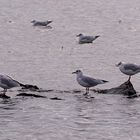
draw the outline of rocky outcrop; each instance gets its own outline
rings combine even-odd
[[[92,91],[104,94],[120,94],[125,95],[129,98],[139,97],[137,96],[139,95],[137,95],[135,90],[131,82],[130,81],[126,81],[126,82],[117,87],[109,89],[98,90],[94,90]]]

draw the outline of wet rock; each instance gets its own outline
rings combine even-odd
[[[95,100],[95,98],[93,96],[89,95],[84,96],[80,94],[81,95],[76,95],[74,96],[78,99],[76,100],[82,101],[91,102]]]
[[[74,92],[72,93],[81,93],[82,91],[76,89],[72,91]]]
[[[126,81],[126,82],[117,87],[109,89],[99,90],[92,90],[95,92],[106,94],[120,94],[128,96],[129,98],[132,97],[138,97],[138,95],[137,95],[135,90],[131,82],[130,81]]]
[[[49,89],[51,90],[40,89],[36,91],[39,92],[51,92],[55,90]]]
[[[4,94],[0,94],[0,98],[7,99],[11,98],[10,97]]]
[[[88,99],[92,99],[96,97],[91,96],[87,95],[89,96],[83,96]]]
[[[26,96],[30,97],[43,98],[48,98],[45,96],[34,94],[24,93],[20,93],[15,96],[24,96],[28,97]]]
[[[25,93],[21,93],[16,95],[17,96],[30,97],[43,98],[48,98],[45,96],[34,94]],[[64,100],[58,97],[53,97],[48,99],[55,100]]]
[[[140,95],[136,95],[138,94],[135,95],[127,96],[127,98],[135,98],[140,97]]]
[[[22,89],[28,89],[32,91],[35,91],[40,89],[35,85],[26,84],[22,86]]]
[[[53,100],[63,100],[63,99],[56,97],[53,97],[49,99]]]

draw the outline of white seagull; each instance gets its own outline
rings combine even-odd
[[[92,87],[93,87],[99,84],[103,84],[107,82],[109,82],[104,80],[99,79],[95,79],[87,76],[84,76],[81,70],[76,70],[76,71],[71,74],[77,74],[77,81],[81,86],[86,87],[86,93],[83,95],[87,95],[89,92],[89,88]]]
[[[78,38],[79,36],[79,44],[90,43],[91,43],[96,39],[101,36],[97,35],[98,36],[86,36],[80,33],[80,34],[77,35]]]
[[[53,21],[49,20],[45,21],[40,21],[32,20],[31,23],[33,23],[33,26],[46,26],[47,28],[48,24],[49,24]]]
[[[129,77],[128,81],[130,81],[132,75],[134,75],[140,72],[140,65],[138,65],[130,63],[119,62],[119,63],[115,65],[118,67],[119,67],[120,71],[125,74],[128,75],[129,75]]]
[[[15,80],[10,77],[6,75],[0,75],[0,87],[4,89],[3,91],[3,95],[4,94],[8,91],[6,90],[14,87],[17,87],[24,86],[24,85]]]

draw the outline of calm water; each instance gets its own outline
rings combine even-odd
[[[82,69],[85,74],[110,81],[108,84],[98,86],[97,88],[109,88],[117,86],[124,82],[128,77],[124,75],[113,65],[120,61],[131,62],[140,64],[140,38],[140,0],[100,0],[96,1],[92,0],[72,0],[70,1],[62,0],[2,0],[0,2],[0,63],[0,73],[9,75],[23,83],[35,84],[44,89],[65,90],[70,91],[74,89],[84,89],[77,84],[75,77],[71,73],[77,69]],[[12,97],[8,100],[0,100],[0,140],[61,140],[140,140],[140,99],[128,99],[119,95],[99,95],[91,92],[96,99],[84,99],[81,93],[74,94],[70,93],[50,92],[51,93],[44,92],[39,94],[47,96],[48,99],[26,98],[16,97],[18,91],[14,89],[6,94]],[[93,44],[78,45],[76,35],[80,33],[84,33],[88,35],[101,35]],[[34,28],[30,22],[32,19],[41,20],[53,20],[52,29],[38,28]],[[140,80],[140,75],[138,74],[132,78],[132,82],[136,90],[140,92],[139,82]],[[63,99],[58,101],[51,100],[48,98],[57,96]]]

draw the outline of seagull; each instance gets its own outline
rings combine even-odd
[[[130,63],[119,62],[119,63],[115,65],[118,67],[119,67],[120,71],[125,74],[128,75],[129,75],[128,81],[130,81],[132,75],[134,75],[140,72],[140,65],[138,65]]]
[[[15,87],[17,87],[24,86],[24,85],[15,80],[10,77],[6,75],[0,75],[0,87],[4,89],[3,92],[4,96],[6,93],[8,88],[9,89]]]
[[[47,27],[48,25],[49,24],[53,21],[49,20],[45,21],[40,21],[32,20],[31,23],[33,23],[33,26],[43,26]]]
[[[96,39],[101,36],[97,35],[98,36],[84,36],[84,35],[80,33],[80,34],[77,35],[78,38],[79,36],[79,44],[90,43],[91,43]]]
[[[93,87],[99,84],[103,84],[107,82],[109,82],[104,80],[98,79],[96,79],[83,75],[83,72],[81,70],[77,70],[74,72],[71,73],[73,74],[77,74],[77,81],[81,86],[86,87],[86,93],[83,95],[88,95],[89,91],[89,88],[92,87]]]

